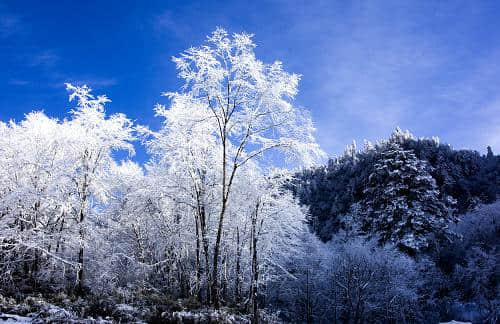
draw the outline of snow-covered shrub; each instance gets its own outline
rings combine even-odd
[[[415,285],[416,274],[414,261],[392,247],[386,247],[382,248],[372,241],[367,242],[359,240],[349,242],[332,242],[329,247],[332,252],[331,258],[325,262],[329,264],[325,282],[328,287],[327,291],[330,302],[330,313],[333,319],[354,323],[368,321],[372,323],[396,323],[416,321],[418,317],[417,301],[418,297]]]

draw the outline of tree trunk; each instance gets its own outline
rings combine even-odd
[[[215,308],[219,309],[220,305],[219,298],[218,270],[218,261],[219,257],[220,245],[222,235],[223,225],[224,215],[225,217],[226,201],[224,197],[222,209],[219,217],[219,221],[217,235],[214,250],[213,262],[212,277],[212,284],[211,291],[212,303]]]
[[[220,245],[222,234],[224,218],[226,210],[227,204],[227,197],[229,192],[226,188],[226,170],[227,166],[226,159],[227,150],[225,137],[226,131],[225,129],[226,125],[224,125],[224,129],[222,133],[223,156],[222,157],[222,203],[221,210],[219,216],[219,220],[218,224],[216,240],[214,249],[213,262],[212,276],[211,295],[211,300],[213,305],[215,309],[219,309],[220,305],[219,296],[218,271],[218,261],[219,257]]]
[[[84,290],[84,235],[84,231],[83,227],[84,215],[83,209],[81,209],[80,214],[79,225],[80,227],[79,232],[80,238],[79,242],[80,244],[78,256],[78,267],[76,280],[77,284],[77,289],[78,293],[82,294]]]
[[[201,280],[201,275],[200,254],[201,253],[200,246],[200,228],[199,222],[200,224],[198,212],[195,216],[196,236],[196,282],[195,293],[197,296],[199,302],[201,302],[202,298],[200,286]]]
[[[89,180],[88,175],[89,169],[88,162],[86,158],[84,158],[83,164],[85,171],[81,191],[80,195],[81,199],[81,203],[80,207],[78,223],[79,223],[79,245],[78,262],[78,266],[76,280],[77,289],[78,293],[83,294],[84,290],[84,251],[85,233],[83,224],[85,219],[85,211],[87,203],[88,193]],[[89,156],[87,149],[85,152],[85,157]]]
[[[241,264],[240,266],[241,253],[240,238],[239,229],[237,226],[236,231],[237,248],[236,257],[236,268],[235,289],[235,302],[237,305],[240,303],[241,297],[241,281],[240,277],[241,273]]]
[[[211,280],[210,278],[209,245],[208,239],[206,233],[206,215],[204,206],[202,205],[200,209],[200,226],[201,236],[203,248],[205,263],[204,271],[206,278],[206,294],[207,304],[210,304],[210,293],[211,285],[210,287]]]
[[[258,270],[257,247],[257,241],[258,241],[256,228],[257,226],[257,220],[259,207],[259,203],[257,203],[254,217],[252,217],[251,241],[252,249],[252,267],[251,265],[252,271],[251,290],[252,312],[252,324],[258,324],[259,320],[258,307]]]
[[[56,246],[56,253],[59,252],[59,248],[61,247],[61,251],[63,251],[62,247],[61,246],[62,236],[62,232],[64,228],[64,221],[65,223],[64,212],[63,214],[60,228],[59,229],[59,233]]]
[[[224,248],[222,262],[222,266],[223,270],[222,274],[221,287],[222,300],[225,301],[227,300],[227,253],[226,248]]]

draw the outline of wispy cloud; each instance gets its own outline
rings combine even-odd
[[[29,58],[29,65],[33,67],[40,67],[38,66],[47,67],[51,67],[55,65],[60,58],[55,52],[54,50],[45,50],[41,52],[34,55]]]
[[[86,77],[75,77],[77,76],[70,77],[62,75],[57,75],[59,76],[54,76],[55,81],[51,83],[51,87],[56,88],[60,88],[65,86],[65,83],[69,83],[80,86],[85,85],[89,86],[93,89],[102,89],[112,87],[118,84],[118,80],[115,78],[103,78],[94,76]]]
[[[344,145],[350,143],[352,139],[361,140],[360,135],[371,140],[386,136],[398,125],[405,126],[415,112],[419,111],[419,95],[416,89],[442,63],[442,58],[432,39],[424,32],[415,34],[411,31],[421,29],[421,20],[407,18],[413,14],[403,7],[391,8],[395,16],[406,17],[399,19],[391,17],[391,21],[384,20],[385,13],[389,8],[363,3],[335,7],[324,1],[323,5],[310,9],[301,7],[287,13],[297,19],[289,34],[307,44],[308,51],[313,56],[307,58],[309,68],[303,72],[306,87],[308,82],[315,85],[312,89],[303,89],[309,93],[303,100],[322,107],[310,107],[316,115],[319,142],[330,152],[341,152]]]
[[[92,78],[77,79],[73,82],[76,84],[80,84],[81,85],[85,84],[93,88],[106,88],[114,86],[118,84],[118,80],[114,78],[106,78],[90,77]]]
[[[159,33],[169,33],[177,38],[181,39],[192,33],[191,25],[181,21],[172,11],[167,10],[155,17],[153,22],[155,31]]]
[[[318,1],[315,6],[285,5],[281,6],[283,20],[293,22],[288,30],[280,34],[280,39],[272,37],[275,42],[293,43],[297,52],[298,62],[290,62],[302,69],[303,79],[299,100],[310,108],[317,123],[317,137],[323,148],[332,154],[340,152],[353,139],[359,141],[365,138],[373,140],[387,136],[397,126],[408,128],[418,136],[438,135],[445,141],[456,145],[479,149],[488,141],[485,132],[480,130],[482,116],[473,117],[473,111],[494,101],[500,77],[498,42],[481,43],[483,52],[478,51],[476,30],[470,26],[476,26],[487,13],[476,8],[473,4],[453,5],[441,3],[387,1],[383,2],[347,2]],[[484,123],[493,131],[492,116],[499,115],[492,108],[484,112]],[[464,128],[457,125],[465,125],[471,117],[476,121]]]
[[[9,85],[18,86],[25,86],[30,84],[30,82],[26,80],[18,79],[10,79],[8,82]]]

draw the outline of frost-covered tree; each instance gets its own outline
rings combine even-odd
[[[392,246],[379,247],[372,241],[362,241],[358,239],[353,241],[333,241],[328,244],[331,256],[323,261],[328,269],[324,279],[329,308],[328,307],[329,323],[361,323],[365,322],[392,323],[418,322],[419,316],[415,281],[416,277],[415,264],[409,257],[397,251]]]
[[[0,187],[0,249],[2,253],[1,271],[3,280],[11,280],[15,277],[31,278],[36,281],[42,277],[47,277],[56,263],[72,267],[74,263],[61,253],[61,246],[64,235],[62,231],[64,215],[68,213],[67,194],[65,189],[68,184],[65,174],[67,165],[67,146],[64,140],[65,126],[54,119],[49,118],[41,112],[34,112],[26,115],[25,119],[19,123],[12,122],[0,124]],[[18,271],[25,272],[21,275]]]
[[[208,133],[214,137],[218,152],[217,169],[221,172],[218,186],[220,190],[215,240],[213,248],[213,256],[211,280],[211,298],[215,307],[219,307],[219,267],[221,248],[228,207],[235,178],[239,170],[250,160],[264,162],[271,150],[284,153],[283,157],[310,165],[322,154],[312,135],[314,129],[307,112],[292,105],[291,100],[296,94],[300,76],[283,71],[281,62],[266,64],[256,58],[254,52],[255,45],[252,40],[252,35],[243,33],[229,36],[225,30],[219,28],[209,36],[206,44],[199,47],[192,47],[173,59],[177,66],[180,76],[185,82],[181,93],[165,93],[172,100],[172,108],[182,114],[182,110],[175,107],[199,107],[199,112],[193,117],[206,125]],[[173,113],[170,118],[177,118]]]
[[[257,177],[245,177],[246,186],[241,186],[240,190],[254,189],[251,195],[243,195],[248,202],[242,206],[248,205],[249,230],[250,264],[251,268],[250,279],[250,297],[254,322],[258,319],[258,304],[264,289],[267,285],[273,285],[282,281],[284,277],[291,277],[297,280],[290,272],[289,265],[291,259],[304,253],[304,247],[303,236],[310,236],[305,223],[306,210],[298,204],[290,192],[285,191],[283,185],[289,175],[281,170],[273,170],[270,175]]]
[[[187,113],[177,115],[175,120],[168,118],[171,113],[178,113],[173,109],[160,111],[166,117],[164,127],[158,132],[147,131],[151,137],[147,144],[154,157],[145,167],[148,173],[146,177],[151,184],[149,189],[155,198],[166,203],[159,207],[160,214],[154,217],[169,225],[167,231],[157,238],[163,240],[180,235],[170,243],[166,242],[167,246],[172,246],[172,251],[187,251],[179,255],[189,255],[189,259],[179,258],[170,259],[170,263],[177,263],[184,268],[184,274],[190,278],[190,292],[197,296],[199,300],[208,302],[210,298],[209,284],[211,273],[209,267],[212,261],[218,223],[216,219],[221,206],[217,203],[220,192],[220,179],[221,173],[216,164],[219,156],[217,147],[200,120],[190,124],[191,117],[196,116],[196,106],[192,112],[186,107]],[[287,191],[283,191],[282,187],[285,177],[275,172],[267,176],[254,161],[248,161],[241,168],[239,173],[233,179],[232,203],[227,206],[227,213],[232,221],[225,226],[222,234],[221,251],[220,295],[223,302],[239,304],[245,301],[245,306],[253,309],[254,317],[258,319],[258,305],[261,301],[262,287],[268,282],[278,280],[286,271],[284,266],[286,257],[297,243],[296,239],[300,232],[308,233],[304,223],[305,212]],[[171,224],[177,222],[182,225],[175,231]],[[174,242],[181,245],[173,246]],[[249,300],[252,305],[246,305]]]
[[[39,279],[48,273],[53,264],[59,263],[76,271],[76,284],[81,290],[83,286],[84,262],[85,258],[84,250],[99,221],[99,211],[109,197],[109,180],[110,170],[115,163],[111,153],[116,150],[128,150],[133,153],[132,123],[122,114],[117,114],[107,117],[104,111],[104,104],[109,101],[105,96],[94,97],[87,86],[77,87],[67,84],[71,100],[77,98],[77,107],[71,111],[71,119],[61,121],[49,118],[40,112],[29,113],[20,124],[13,122],[1,125],[2,139],[0,164],[2,171],[1,179],[3,190],[0,200],[2,237],[0,238],[6,251],[15,252],[18,258],[30,260],[24,261],[26,272],[35,273]],[[78,251],[76,258],[71,254],[74,249]],[[43,266],[44,270],[41,274],[37,273]],[[12,268],[5,272],[12,275]],[[93,213],[93,221],[87,219]]]
[[[131,142],[134,140],[132,122],[123,114],[116,114],[106,117],[105,104],[110,101],[106,96],[92,96],[90,87],[84,86],[80,87],[67,84],[67,89],[70,93],[69,101],[77,100],[77,107],[71,111],[71,118],[67,123],[67,141],[70,164],[66,175],[71,181],[73,187],[70,193],[71,200],[72,218],[77,223],[78,231],[78,257],[77,261],[78,267],[76,280],[77,286],[81,291],[84,287],[84,252],[87,239],[88,226],[92,226],[88,218],[91,209],[100,203],[106,202],[108,198],[107,176],[111,167],[115,163],[112,155],[114,151],[125,150],[132,154],[135,150]]]
[[[211,251],[213,239],[214,215],[218,212],[216,203],[219,199],[220,192],[219,187],[221,174],[218,159],[220,152],[210,126],[211,120],[206,118],[207,112],[205,107],[185,100],[189,99],[185,96],[176,98],[169,110],[160,105],[155,108],[156,115],[164,118],[162,128],[155,133],[143,127],[142,131],[146,137],[146,145],[152,157],[146,166],[150,194],[159,204],[158,208],[162,222],[166,224],[178,223],[182,225],[179,232],[182,237],[194,238],[184,243],[190,245],[188,249],[196,254],[195,259],[196,284],[194,290],[201,302],[203,296],[208,298],[209,292],[202,288],[202,283],[210,281],[210,268]]]
[[[424,290],[431,291],[432,298],[429,303],[435,302],[437,307],[444,303],[442,312],[447,312],[451,317],[473,322],[490,323],[497,323],[500,317],[500,278],[499,274],[500,254],[500,243],[498,239],[500,232],[500,201],[490,205],[482,205],[475,210],[462,216],[454,229],[461,237],[448,244],[441,244],[433,257],[436,264],[437,271],[442,271],[445,290],[434,284],[426,284],[429,280],[424,277],[422,281],[426,286]]]
[[[404,150],[396,143],[391,142],[381,154],[380,159],[374,166],[374,172],[370,175],[368,184],[364,192],[365,198],[362,202],[364,209],[361,228],[367,233],[377,235],[382,243],[390,242],[396,244],[402,249],[413,252],[417,252],[429,246],[429,239],[431,235],[449,235],[448,225],[455,220],[452,207],[454,201],[449,197],[441,197],[434,180],[429,173],[429,167],[426,162],[418,159],[412,151]]]

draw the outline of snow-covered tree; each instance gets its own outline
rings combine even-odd
[[[30,277],[35,280],[47,275],[49,271],[42,271],[52,268],[53,262],[73,266],[73,262],[61,254],[61,246],[64,234],[62,230],[64,223],[63,219],[69,210],[65,189],[68,182],[65,176],[67,164],[67,152],[64,139],[64,125],[40,112],[28,113],[22,122],[16,123],[12,121],[7,124],[0,123],[0,199],[0,248],[2,252],[3,261],[1,266],[4,279],[18,276],[19,265],[23,265],[25,274],[19,277]]]
[[[417,298],[415,283],[416,276],[415,265],[412,259],[390,246],[382,247],[377,246],[373,241],[363,241],[359,239],[346,242],[342,240],[338,243],[334,240],[329,243],[330,257],[324,260],[327,270],[326,278],[322,278],[325,283],[326,293],[329,298],[329,322],[354,323],[372,322],[387,323],[393,323],[416,322],[418,317]]]
[[[105,104],[110,101],[106,96],[92,96],[90,87],[84,86],[80,87],[67,84],[67,89],[70,93],[69,101],[77,100],[77,107],[71,111],[71,119],[66,122],[68,128],[66,134],[67,138],[69,166],[66,176],[70,179],[73,185],[71,194],[72,219],[77,222],[78,232],[78,257],[77,261],[78,267],[76,282],[80,290],[84,288],[84,253],[88,228],[91,223],[88,218],[92,208],[108,199],[107,175],[114,162],[112,155],[114,151],[124,150],[133,155],[134,149],[132,142],[134,140],[132,122],[123,114],[114,114],[106,117]]]
[[[435,181],[429,173],[430,168],[426,162],[418,159],[412,151],[404,150],[396,143],[390,142],[381,154],[380,160],[376,163],[374,172],[370,175],[368,185],[364,191],[365,199],[361,202],[365,210],[362,214],[362,230],[368,233],[377,235],[382,243],[391,242],[408,251],[418,252],[429,245],[429,239],[431,235],[449,235],[448,225],[455,220],[452,206],[455,202],[449,197],[441,197]]]
[[[180,76],[185,82],[181,93],[165,93],[172,101],[172,110],[185,117],[181,108],[198,107],[200,111],[192,117],[206,126],[208,133],[214,137],[218,153],[217,168],[221,172],[218,185],[220,190],[216,233],[213,254],[211,281],[211,298],[214,305],[219,307],[219,263],[225,221],[235,178],[239,170],[250,160],[263,162],[272,149],[284,153],[283,157],[308,165],[312,164],[323,154],[316,143],[312,134],[314,129],[307,112],[292,105],[291,100],[296,95],[299,75],[287,73],[283,70],[281,62],[266,64],[256,58],[254,52],[255,45],[252,40],[252,35],[243,33],[229,36],[225,30],[219,28],[208,37],[207,45],[190,48],[173,59],[177,66]],[[175,113],[168,116],[175,120]]]
[[[235,199],[238,205],[247,210],[246,219],[241,224],[249,224],[247,233],[250,251],[249,257],[250,265],[250,294],[251,306],[254,322],[258,317],[258,307],[259,301],[265,287],[282,281],[284,277],[291,277],[295,279],[288,268],[292,259],[304,252],[303,236],[311,235],[306,226],[306,209],[300,206],[291,193],[284,189],[284,182],[290,177],[286,171],[275,169],[268,176],[260,175],[254,169],[252,173],[246,173],[240,180],[239,186],[235,187]]]

